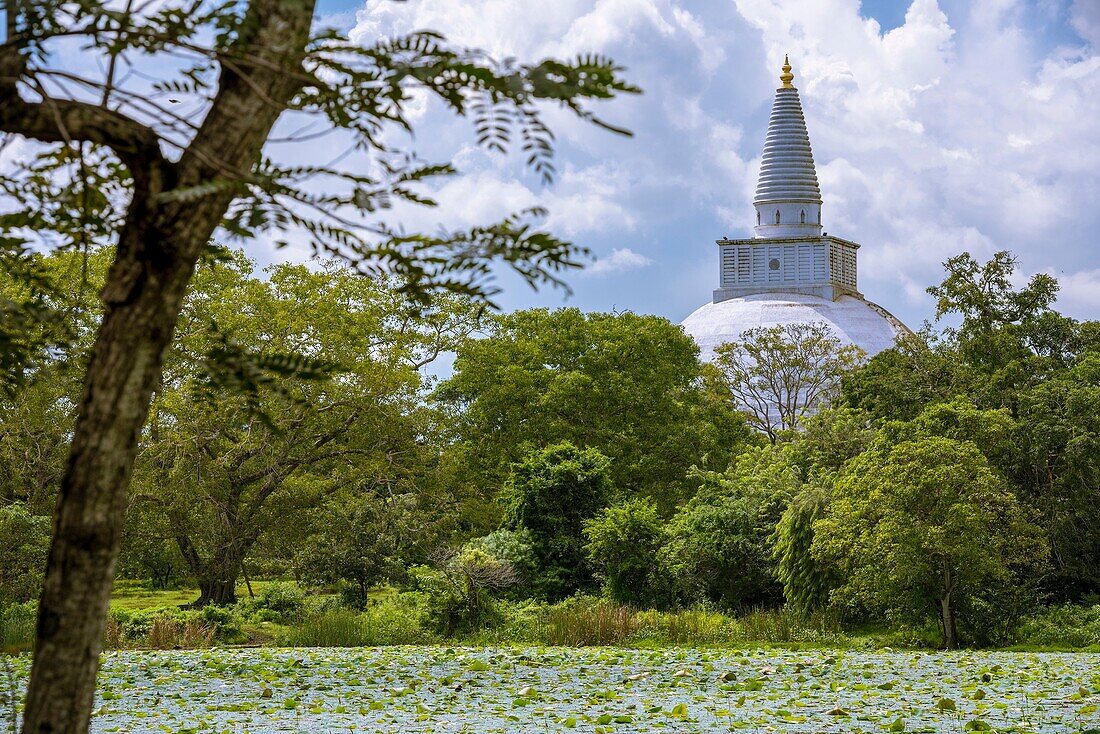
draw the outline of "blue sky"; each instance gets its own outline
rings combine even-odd
[[[864,294],[915,327],[934,313],[924,288],[942,279],[942,261],[965,250],[982,259],[1003,248],[1019,256],[1021,280],[1038,271],[1057,276],[1062,286],[1059,308],[1078,318],[1100,318],[1100,22],[1100,0],[488,0],[320,0],[319,22],[343,28],[361,43],[425,28],[440,31],[456,44],[526,61],[596,51],[614,58],[646,92],[598,105],[600,116],[634,131],[633,138],[617,137],[552,107],[545,118],[557,135],[559,180],[545,188],[516,155],[490,154],[476,145],[472,126],[421,93],[413,102],[414,138],[393,130],[389,141],[432,161],[454,161],[463,174],[434,185],[439,208],[400,207],[386,221],[415,231],[486,224],[536,204],[549,209],[548,228],[590,248],[595,259],[584,271],[569,275],[573,296],[552,290],[537,293],[505,274],[499,303],[506,309],[543,305],[659,314],[678,322],[709,299],[718,279],[716,238],[751,236],[751,203],[766,126],[784,52],[791,55],[821,182],[825,231],[860,243],[859,284]],[[331,136],[303,144],[271,147],[272,156],[288,163],[323,164],[346,154],[347,137]],[[261,265],[277,258],[308,259],[308,243],[292,239],[290,249],[276,252],[264,241],[246,246]],[[87,51],[71,42],[52,51],[61,66],[87,67]],[[171,73],[174,60],[148,59],[143,71]],[[5,156],[25,155],[29,146],[8,146]],[[351,156],[343,164],[369,166]]]
[[[550,208],[549,227],[590,247],[598,260],[587,272],[569,278],[575,294],[566,301],[560,292],[536,293],[505,277],[504,308],[565,304],[600,310],[635,310],[679,320],[708,300],[717,280],[716,237],[750,235],[751,202],[765,129],[783,52],[791,55],[821,179],[825,230],[860,243],[860,289],[913,326],[933,313],[923,288],[939,279],[943,260],[966,249],[982,258],[1000,248],[1019,255],[1022,275],[1050,271],[1063,282],[1062,309],[1080,318],[1100,318],[1100,260],[1096,256],[1100,214],[1100,3],[1090,0],[1037,2],[937,0],[557,0],[411,0],[407,2],[330,0],[320,3],[327,22],[344,26],[362,41],[421,28],[439,30],[457,43],[527,60],[595,51],[614,57],[646,94],[601,105],[600,114],[635,131],[633,139],[616,138],[554,109],[547,116],[559,137],[559,181],[547,189],[526,171],[518,157],[492,155],[476,148],[468,121],[456,120],[430,100],[420,107],[412,148],[427,159],[455,159],[464,175],[439,187],[440,210],[399,212],[408,227],[458,226],[490,221],[534,203]]]

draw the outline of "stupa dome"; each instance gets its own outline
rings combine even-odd
[[[698,343],[703,361],[712,361],[716,347],[721,343],[741,341],[742,334],[750,329],[800,323],[824,323],[843,344],[854,344],[870,355],[893,346],[898,335],[907,331],[906,327],[886,310],[864,299],[846,295],[833,300],[811,295],[762,293],[705,304],[682,321],[683,328]]]

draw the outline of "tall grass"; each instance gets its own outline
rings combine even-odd
[[[34,646],[37,611],[37,606],[33,603],[12,605],[6,608],[0,608],[0,652],[20,652],[29,650]]]
[[[334,609],[306,617],[299,625],[277,638],[279,646],[296,647],[356,647],[370,644],[364,621],[358,613],[345,609]]]
[[[296,647],[344,647],[429,644],[438,641],[437,637],[427,629],[422,608],[417,604],[399,599],[395,601],[388,600],[368,606],[362,613],[343,608],[322,609],[305,616],[299,624],[278,637],[276,643],[281,646]]]
[[[216,630],[215,625],[193,618],[184,621],[165,618],[156,618],[151,625],[148,634],[148,646],[153,649],[182,649],[208,648],[212,645]]]
[[[640,629],[638,616],[631,608],[605,603],[598,603],[592,606],[580,605],[557,605],[549,608],[545,621],[546,644],[568,646],[616,645],[632,639]]]
[[[846,640],[836,618],[820,617],[806,620],[786,609],[754,610],[740,616],[733,616],[707,609],[688,609],[669,612],[636,609],[605,600],[588,597],[568,600],[554,605],[529,605],[509,610],[507,623],[495,631],[478,633],[469,641],[482,644],[521,643],[568,646],[627,645],[725,645],[748,644],[845,644]]]

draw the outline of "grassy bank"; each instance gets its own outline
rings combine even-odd
[[[493,613],[474,629],[442,636],[427,597],[419,593],[379,592],[364,610],[348,609],[335,594],[308,595],[289,582],[253,582],[254,599],[246,595],[232,607],[181,608],[197,597],[194,589],[155,591],[121,583],[112,602],[104,640],[105,649],[192,649],[231,645],[294,647],[343,647],[440,644],[483,646],[536,645],[542,646],[721,647],[769,646],[851,648],[933,648],[939,636],[935,629],[898,630],[842,624],[836,616],[818,615],[807,620],[785,609],[756,610],[736,615],[700,608],[666,612],[636,609],[594,597],[579,597],[555,604],[531,602],[498,602]],[[1052,607],[1025,619],[1005,647],[1020,650],[1100,650],[1100,605]],[[28,650],[33,642],[35,611],[31,603],[0,611],[0,648],[9,651]]]

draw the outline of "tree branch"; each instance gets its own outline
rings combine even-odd
[[[84,141],[109,146],[130,169],[132,174],[140,176],[142,171],[152,165],[167,164],[159,148],[159,137],[153,130],[121,113],[82,102],[48,97],[43,102],[28,102],[19,95],[15,78],[3,74],[0,78],[0,130],[45,142],[63,142]],[[0,75],[4,72],[5,62],[0,60]]]

